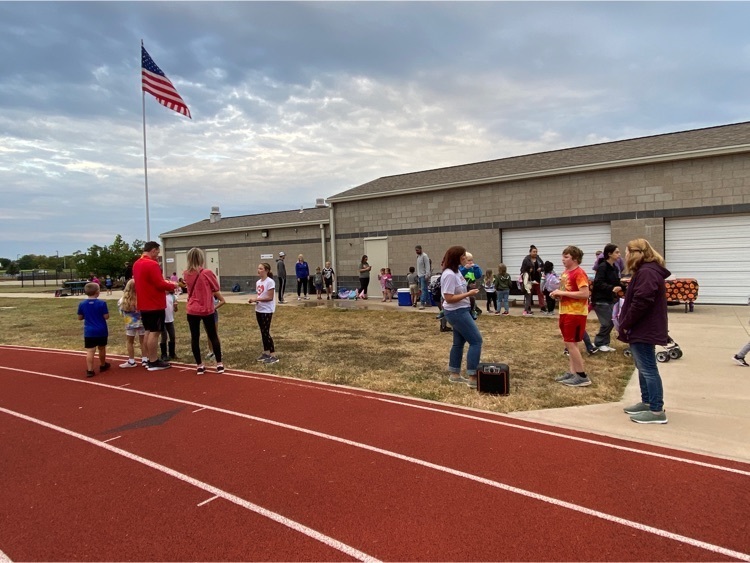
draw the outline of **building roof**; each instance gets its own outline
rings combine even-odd
[[[161,234],[160,238],[166,238],[198,234],[250,230],[257,230],[266,228],[293,227],[312,223],[317,224],[323,223],[328,225],[329,219],[329,207],[318,207],[299,210],[282,211],[232,217],[224,217],[213,223],[207,219]]]
[[[329,202],[365,199],[401,193],[409,193],[512,180],[650,163],[655,162],[750,151],[750,122],[739,123],[584,146],[411,173],[382,177],[327,198]]]

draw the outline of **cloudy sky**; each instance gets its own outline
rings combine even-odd
[[[0,257],[15,259],[17,254],[66,254],[111,242],[118,233],[128,242],[146,238],[140,57],[140,41],[178,89],[192,111],[192,120],[159,105],[146,94],[146,119],[151,236],[206,218],[215,204],[225,217],[313,206],[316,198],[326,197],[382,176],[654,134],[750,120],[750,3],[691,2],[474,2],[231,2],[91,2],[73,3],[1,2],[0,7]]]

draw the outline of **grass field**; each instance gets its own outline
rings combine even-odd
[[[404,312],[318,307],[281,306],[277,308],[271,331],[281,362],[267,367],[254,361],[262,349],[253,306],[227,303],[221,310],[219,330],[225,363],[229,368],[259,371],[416,397],[499,412],[551,408],[619,401],[633,370],[632,362],[619,353],[623,345],[613,340],[618,352],[585,357],[587,370],[594,384],[585,388],[568,388],[552,380],[568,368],[555,318],[480,316],[478,323],[484,339],[482,361],[507,362],[511,369],[511,394],[506,397],[479,394],[466,386],[447,383],[447,361],[453,335],[441,332],[433,314],[413,314]],[[82,350],[82,323],[76,319],[78,299],[33,299],[0,297],[0,318],[3,328],[0,343],[77,350]],[[110,312],[108,353],[125,353],[124,328],[113,301],[109,301]],[[177,352],[182,362],[193,363],[184,308],[176,314]],[[599,325],[589,318],[589,334],[593,337]],[[82,358],[81,375],[86,371]]]

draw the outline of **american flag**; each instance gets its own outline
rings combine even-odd
[[[179,113],[191,118],[190,112],[186,104],[164,72],[158,67],[142,45],[142,90],[153,95],[160,104]]]

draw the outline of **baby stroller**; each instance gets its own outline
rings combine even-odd
[[[661,363],[670,361],[672,359],[679,359],[684,355],[679,345],[669,336],[667,346],[659,346],[663,349],[656,352],[656,360]],[[624,299],[620,298],[614,307],[612,316],[613,324],[616,330],[620,331],[619,320],[619,315]],[[623,352],[624,356],[631,358],[632,356],[632,352],[628,346]]]

